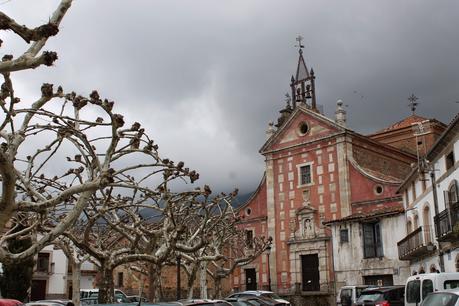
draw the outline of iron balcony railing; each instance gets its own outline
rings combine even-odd
[[[447,241],[455,238],[454,231],[455,227],[459,222],[459,202],[455,202],[450,204],[448,208],[444,210],[434,217],[435,228],[436,232],[437,239],[440,241]]]
[[[399,256],[399,260],[411,260],[428,253],[433,251],[435,248],[434,243],[433,226],[420,226],[415,230],[407,235],[406,237],[397,243]]]

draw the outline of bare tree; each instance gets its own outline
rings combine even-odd
[[[113,192],[132,192],[134,198],[143,191],[147,198],[167,187],[167,182],[179,178],[187,178],[186,182],[193,182],[200,176],[195,172],[185,168],[183,162],[175,163],[158,155],[158,147],[137,122],[126,128],[123,116],[114,112],[114,102],[100,97],[96,90],[86,97],[72,92],[66,94],[60,85],[56,90],[52,84],[42,84],[41,97],[30,105],[16,95],[10,73],[14,71],[31,69],[41,65],[51,65],[58,56],[53,52],[38,54],[50,36],[57,34],[59,24],[71,4],[72,0],[62,0],[48,24],[32,29],[20,25],[4,14],[0,14],[0,29],[13,31],[28,43],[32,42],[29,49],[16,59],[9,55],[5,56],[0,64],[0,73],[5,77],[0,92],[0,106],[4,115],[0,123],[0,176],[2,187],[0,206],[0,262],[18,261],[33,255],[46,245],[51,243],[78,220],[94,198],[102,198]],[[31,247],[18,254],[12,254],[6,247],[7,241],[31,235],[38,237]],[[149,190],[146,186],[158,181],[155,188]],[[135,181],[134,174],[141,178]],[[18,225],[24,229],[17,231]]]
[[[177,252],[185,254],[195,252],[206,244],[215,225],[221,223],[225,218],[227,211],[232,209],[228,198],[234,195],[209,197],[211,192],[209,187],[187,191],[172,192],[168,187],[172,182],[168,180],[159,180],[157,186],[150,185],[151,189],[141,188],[131,189],[130,196],[124,189],[124,195],[114,193],[114,188],[105,188],[92,195],[89,206],[85,210],[85,216],[79,219],[76,225],[64,232],[65,236],[72,240],[77,247],[87,253],[96,261],[100,271],[99,294],[99,301],[105,303],[113,301],[113,270],[117,267],[126,263],[142,261],[151,263],[155,268],[150,272],[157,276],[161,275],[160,265],[166,261]],[[159,288],[159,284],[152,284],[152,287]],[[159,298],[159,290],[154,296]],[[152,275],[152,279],[160,279]],[[122,187],[126,189],[125,184],[117,188]],[[163,173],[165,178],[169,174]]]

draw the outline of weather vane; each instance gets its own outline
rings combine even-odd
[[[304,49],[304,44],[303,46],[302,42],[304,38],[300,35],[299,34],[296,38],[296,40],[298,43],[299,44],[294,46],[297,47],[301,50],[303,47]]]
[[[408,100],[411,102],[407,105],[409,105],[414,116],[416,110],[416,106],[420,103],[416,102],[418,100],[418,96],[417,98],[414,94],[410,94],[412,95],[408,97]]]

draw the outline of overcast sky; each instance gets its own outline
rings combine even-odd
[[[300,33],[304,38],[304,54],[308,67],[313,67],[316,74],[317,99],[327,116],[333,117],[337,99],[342,99],[347,106],[349,127],[362,134],[374,132],[410,115],[407,97],[413,93],[420,99],[417,114],[448,123],[459,110],[459,8],[459,1],[404,0],[357,1],[213,0],[176,1],[172,0],[75,0],[64,20],[59,34],[50,40],[46,50],[58,51],[59,59],[53,68],[44,67],[32,72],[14,74],[16,93],[23,99],[37,97],[42,82],[61,84],[67,92],[73,90],[86,95],[96,88],[102,96],[116,101],[117,112],[124,114],[127,123],[141,122],[159,145],[163,156],[185,161],[186,165],[201,172],[200,184],[210,184],[213,189],[231,191],[235,186],[246,192],[256,189],[264,169],[264,159],[257,151],[263,145],[268,122],[276,120],[280,109],[284,106],[284,94],[289,91],[290,76],[295,72],[298,56],[294,38]],[[54,0],[0,0],[0,9],[22,24],[36,26],[46,22],[60,1]],[[12,36],[2,32],[0,36],[4,41],[1,51],[24,50],[27,46],[19,40],[7,40]]]

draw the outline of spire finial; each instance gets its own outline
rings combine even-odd
[[[414,116],[416,109],[416,108],[419,103],[415,101],[419,100],[417,99],[419,98],[414,95],[414,94],[410,94],[412,95],[408,97],[408,100],[411,102],[407,105],[409,105]]]
[[[294,46],[299,48],[299,52],[303,52],[302,51],[301,49],[304,48],[304,44],[303,46],[302,42],[304,38],[300,35],[299,34],[296,38],[296,42],[297,40],[298,44]]]

